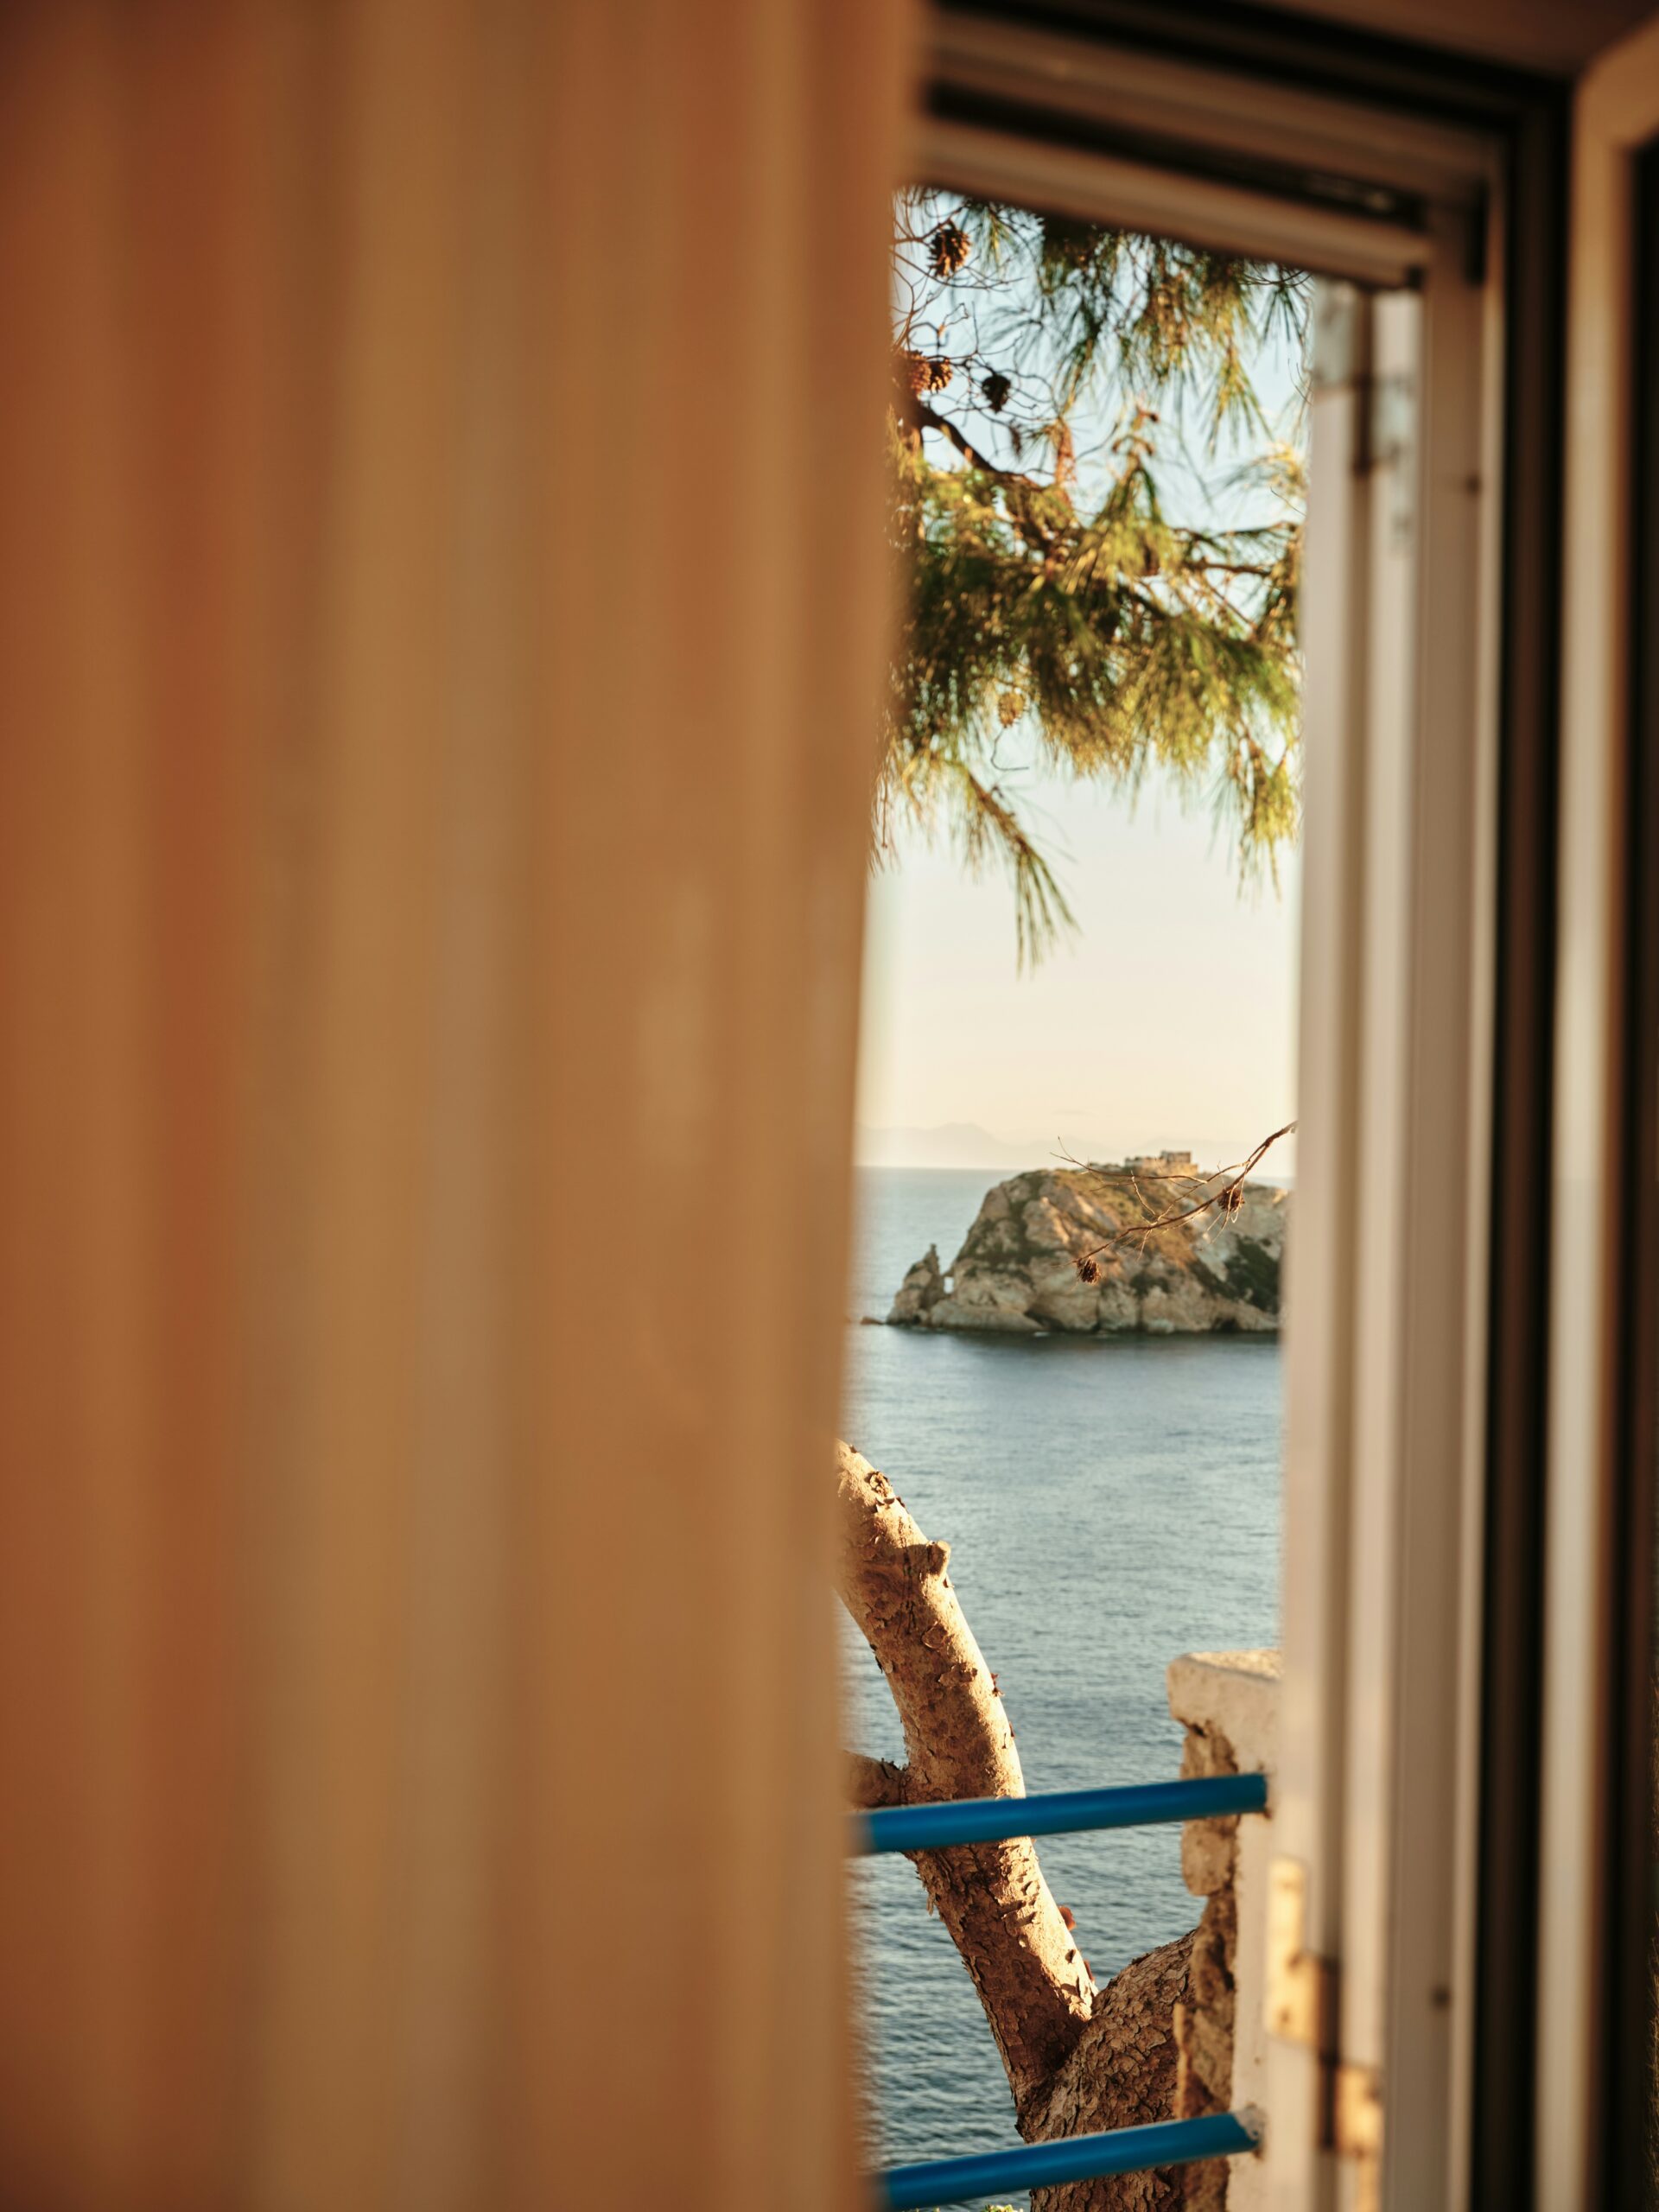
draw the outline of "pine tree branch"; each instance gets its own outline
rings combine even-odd
[[[922,401],[916,402],[914,412],[918,424],[938,431],[975,469],[999,481],[1032,490],[1039,488],[1033,479],[1022,473],[1007,470],[993,461],[976,447],[956,424]]]
[[[915,405],[915,419],[921,427],[935,429],[976,469],[1002,486],[1005,491],[1030,495],[1039,494],[1045,488],[1028,474],[999,467],[970,442],[958,426],[919,399]],[[1010,524],[1027,548],[1048,563],[1056,558],[1058,540],[1010,500],[1005,510]]]

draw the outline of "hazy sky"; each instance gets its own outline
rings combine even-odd
[[[1281,861],[1281,885],[1240,887],[1230,823],[1214,823],[1206,804],[1185,810],[1173,790],[1148,783],[1136,800],[1102,785],[1047,783],[1039,800],[1058,873],[1080,928],[1032,973],[1017,973],[1012,894],[1001,872],[971,881],[950,850],[912,846],[871,884],[858,1120],[864,1128],[920,1128],[967,1122],[1045,1156],[1058,1141],[1091,1157],[1187,1145],[1205,1160],[1233,1160],[1294,1114],[1296,864]],[[1265,1166],[1289,1173],[1294,1150],[1286,1146]]]

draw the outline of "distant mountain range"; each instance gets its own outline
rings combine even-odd
[[[1052,1137],[1039,1146],[1009,1144],[974,1123],[958,1122],[927,1128],[857,1128],[855,1139],[856,1158],[860,1166],[914,1168],[1007,1168],[1035,1166],[1057,1149]]]
[[[956,1122],[931,1127],[857,1128],[855,1150],[860,1166],[920,1169],[1027,1169],[1060,1166],[1061,1140],[1054,1135],[1023,1141],[1008,1141],[971,1122]],[[1156,1146],[1107,1146],[1068,1140],[1065,1147],[1081,1160],[1114,1160],[1135,1150],[1156,1150],[1169,1141],[1166,1137]],[[1213,1141],[1198,1141],[1191,1147],[1200,1161],[1221,1165],[1249,1147],[1232,1152]],[[1288,1185],[1294,1176],[1267,1173],[1255,1179]]]

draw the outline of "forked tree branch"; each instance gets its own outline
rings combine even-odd
[[[1033,2142],[1166,2119],[1174,2108],[1174,2008],[1190,2000],[1191,1935],[1146,1955],[1097,1989],[1043,1877],[1033,1844],[1028,1840],[912,1855],[931,1903],[941,1916],[977,1988],[1014,2094],[1019,2132]],[[841,1595],[881,1665],[899,1714],[910,1757],[906,1766],[860,1758],[851,1762],[856,1801],[878,1802],[873,1794],[901,1788],[906,1802],[1024,1793],[1020,1762],[997,1686],[970,1632],[948,1576],[949,1548],[928,1541],[883,1476],[844,1444],[836,1455],[842,1527]],[[1038,2190],[1033,2212],[1172,2212],[1187,2202],[1183,2174],[1168,2170]]]
[[[1007,1716],[948,1577],[949,1547],[927,1541],[883,1474],[844,1444],[836,1453],[842,1529],[840,1593],[886,1675],[906,1740],[906,1795],[912,1802],[1025,1794],[1020,1766]],[[916,1864],[930,1900],[948,1928],[979,1993],[1018,2107],[1044,2089],[1077,2042],[1092,2009],[1096,1987],[1048,1888],[1029,1840],[1020,1840],[917,1854]]]
[[[855,1809],[872,1810],[898,1807],[908,1802],[908,1778],[906,1767],[900,1764],[850,1752],[845,1754],[849,1802]]]

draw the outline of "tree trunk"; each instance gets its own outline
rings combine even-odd
[[[1035,2142],[1171,2117],[1175,2088],[1174,2006],[1187,1999],[1191,1936],[1136,1960],[1103,1987],[1096,1987],[1045,1880],[1033,1842],[1023,1840],[911,1854],[931,1902],[946,1925],[976,1986],[1008,2080],[1020,2136]],[[948,1576],[949,1547],[928,1541],[885,1477],[844,1443],[836,1454],[842,1517],[841,1596],[885,1675],[904,1730],[906,1764],[853,1758],[849,1774],[854,1802],[868,1806],[1025,1794],[1019,1756],[1000,1693],[967,1623]],[[1033,2212],[1166,2212],[1186,2202],[1181,2170],[1164,2171],[1036,2192]]]

